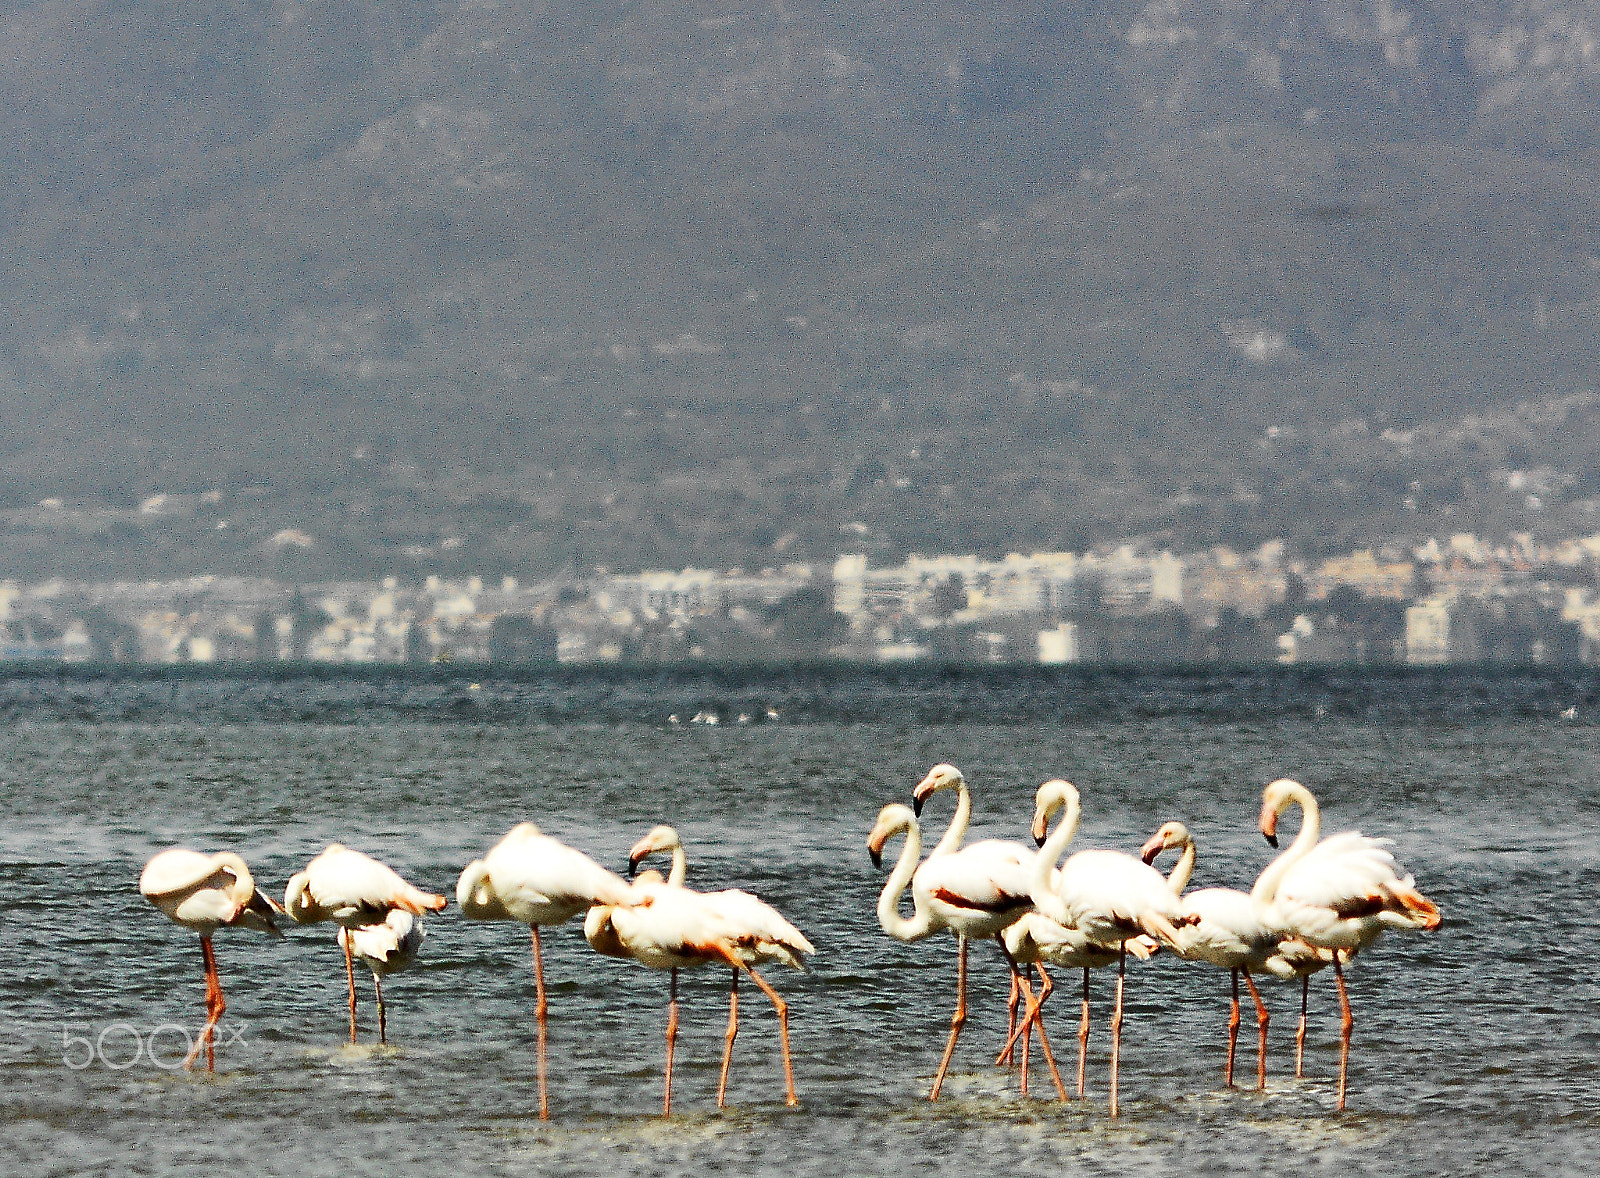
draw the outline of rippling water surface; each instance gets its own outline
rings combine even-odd
[[[0,900],[0,1149],[6,1172],[269,1173],[897,1173],[954,1169],[1004,1174],[1329,1168],[1398,1173],[1592,1169],[1600,1152],[1600,993],[1588,964],[1600,870],[1594,838],[1600,745],[1589,678],[818,676],[565,677],[472,685],[464,679],[18,677],[0,681]],[[1262,784],[1291,774],[1319,793],[1326,827],[1386,835],[1446,916],[1435,935],[1388,935],[1350,971],[1356,1023],[1349,1112],[1332,1112],[1338,1025],[1331,979],[1314,980],[1307,1080],[1291,1079],[1296,988],[1269,982],[1273,1056],[1265,1095],[1221,1087],[1227,975],[1162,957],[1131,970],[1120,1120],[1104,1110],[1110,974],[1097,975],[1088,1102],[1024,1099],[992,1061],[1004,1028],[1005,975],[992,946],[974,946],[972,1009],[945,1100],[924,1102],[954,1001],[955,945],[947,936],[904,947],[881,934],[872,911],[881,882],[862,846],[874,815],[941,759],[961,765],[974,786],[974,837],[1024,838],[1033,789],[1047,776],[1070,776],[1086,799],[1080,843],[1133,849],[1165,819],[1183,818],[1201,842],[1195,884],[1248,885],[1272,854],[1253,828]],[[619,869],[631,842],[656,821],[677,825],[691,854],[691,885],[748,887],[787,912],[819,948],[810,974],[769,974],[790,1001],[800,1109],[785,1109],[771,1009],[746,986],[728,1112],[713,1108],[727,997],[724,971],[685,975],[674,1118],[658,1118],[666,977],[589,953],[576,923],[547,934],[553,1121],[538,1122],[528,941],[516,925],[467,923],[453,908],[433,918],[419,964],[387,985],[391,1049],[346,1048],[342,959],[328,925],[293,929],[280,941],[226,929],[215,940],[228,1005],[215,1077],[157,1067],[136,1043],[156,1028],[157,1063],[171,1063],[203,1012],[197,939],[161,917],[136,891],[141,862],[172,843],[239,850],[271,891],[333,839],[380,856],[419,884],[450,893],[462,865],[527,818]],[[1063,978],[1050,1024],[1062,1055],[1073,1045],[1075,978]],[[671,727],[665,717],[714,707],[729,723]],[[781,719],[739,727],[735,715],[770,704]],[[1248,1017],[1240,1073],[1254,1075]],[[937,829],[950,813],[943,797],[925,815]],[[363,1039],[376,1020],[363,989]]]

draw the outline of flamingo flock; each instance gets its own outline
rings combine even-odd
[[[1258,1012],[1257,1088],[1265,1088],[1268,1011],[1254,980],[1261,975],[1301,980],[1301,1014],[1296,1036],[1296,1077],[1302,1075],[1309,975],[1331,966],[1342,1010],[1337,1108],[1345,1108],[1353,1020],[1343,968],[1386,929],[1435,930],[1442,918],[1381,840],[1350,831],[1322,839],[1318,801],[1302,784],[1283,778],[1265,787],[1258,827],[1274,848],[1281,816],[1298,806],[1302,816],[1298,834],[1246,891],[1215,887],[1186,892],[1197,858],[1196,840],[1181,822],[1168,822],[1134,855],[1108,849],[1079,850],[1062,861],[1077,832],[1083,805],[1078,789],[1063,779],[1048,780],[1037,790],[1030,831],[1037,848],[993,838],[965,844],[974,803],[963,773],[940,763],[914,787],[910,802],[884,805],[866,840],[875,867],[891,838],[905,843],[877,901],[877,917],[885,934],[908,944],[948,931],[957,941],[956,994],[945,1046],[926,1099],[939,1099],[967,1017],[969,944],[994,940],[1009,970],[1008,1029],[997,1065],[1019,1067],[1021,1093],[1028,1095],[1030,1043],[1036,1037],[1058,1097],[1069,1100],[1046,1030],[1043,1009],[1055,986],[1046,966],[1083,971],[1075,1094],[1083,1099],[1090,1024],[1090,972],[1116,965],[1109,1073],[1109,1113],[1117,1117],[1127,957],[1144,960],[1161,951],[1230,971],[1231,1003],[1224,1079],[1232,1087],[1240,1014],[1241,975]],[[786,1001],[758,970],[777,964],[802,971],[815,947],[795,925],[758,897],[740,890],[700,891],[687,887],[687,852],[672,826],[656,826],[630,849],[627,880],[524,821],[460,873],[454,897],[466,918],[528,925],[534,978],[540,1118],[550,1117],[547,1078],[548,1006],[540,930],[584,916],[584,939],[595,952],[669,974],[662,1112],[671,1116],[680,970],[715,966],[729,970],[729,1012],[715,1101],[724,1108],[739,1018],[739,982],[744,975],[767,997],[777,1018],[786,1104],[797,1105]],[[183,1063],[190,1069],[204,1048],[208,1070],[215,1070],[214,1030],[226,1007],[211,939],[220,927],[244,927],[281,937],[281,922],[335,924],[346,967],[350,1043],[358,1041],[355,959],[373,973],[380,1043],[388,1043],[382,979],[413,964],[424,939],[423,916],[446,908],[447,895],[424,891],[361,851],[334,843],[289,879],[282,905],[260,892],[241,857],[173,848],[153,856],[140,875],[139,890],[169,918],[200,936],[206,986],[206,1022]],[[936,846],[923,858],[921,815],[930,798],[947,790],[956,794],[955,812]],[[669,873],[637,869],[654,855],[670,855]],[[1171,850],[1179,855],[1168,876],[1152,865]],[[913,915],[900,912],[909,887]]]

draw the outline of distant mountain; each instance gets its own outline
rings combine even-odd
[[[0,15],[0,575],[136,576],[219,569],[293,576],[473,571],[533,574],[598,565],[772,564],[836,553],[1072,547],[1142,532],[1181,546],[1287,537],[1314,552],[1394,533],[1600,530],[1600,4],[1371,1],[837,4],[829,2],[500,4],[12,0]]]

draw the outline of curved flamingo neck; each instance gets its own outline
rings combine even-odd
[[[932,913],[913,896],[914,914],[909,920],[899,913],[899,901],[912,880],[921,858],[922,842],[920,824],[912,821],[904,827],[906,840],[898,860],[879,897],[877,913],[881,926],[887,934],[899,940],[908,942],[922,939],[930,935],[935,929]]]
[[[1071,921],[1064,902],[1052,886],[1051,875],[1066,848],[1075,835],[1081,816],[1081,804],[1076,790],[1055,792],[1040,800],[1048,818],[1050,813],[1064,805],[1065,812],[1060,823],[1040,848],[1034,859],[1030,885],[1030,894],[1036,907],[1047,916],[1061,924],[1070,925]]]
[[[1182,849],[1178,859],[1168,876],[1168,883],[1175,895],[1182,895],[1191,880],[1197,857],[1197,847],[1191,835],[1181,845]]]
[[[972,804],[969,788],[964,779],[958,783],[958,796],[956,808],[949,825],[941,839],[930,854],[930,858],[953,853],[959,849],[966,835],[971,818]],[[918,839],[920,845],[920,833]]]
[[[671,865],[667,879],[667,886],[682,887],[685,882],[687,870],[686,853],[680,842],[671,847]]]
[[[1291,804],[1298,804],[1302,811],[1302,825],[1293,843],[1286,849],[1264,870],[1251,891],[1252,901],[1259,906],[1271,904],[1275,899],[1278,888],[1284,876],[1293,865],[1311,851],[1320,839],[1320,809],[1314,796],[1303,786],[1296,783],[1286,790],[1287,799],[1279,809],[1279,814]]]

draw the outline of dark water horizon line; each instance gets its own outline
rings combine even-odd
[[[887,724],[968,723],[1015,724],[1185,717],[1210,721],[1314,721],[1336,718],[1388,724],[1448,724],[1516,720],[1588,724],[1600,716],[1600,667],[1219,666],[1215,664],[1151,667],[950,664],[880,665],[828,662],[801,664],[461,664],[417,666],[302,663],[9,665],[0,667],[0,718],[117,721],[206,720],[345,722],[398,718],[481,723],[632,723],[687,727],[699,716],[719,727],[807,722]]]

